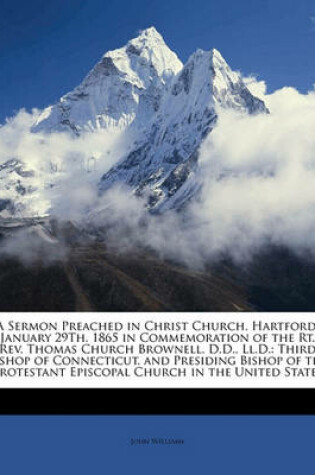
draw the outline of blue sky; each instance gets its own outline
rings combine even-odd
[[[161,32],[169,46],[174,49],[184,62],[196,48],[210,49],[214,47],[218,48],[231,66],[247,74],[254,73],[266,81],[270,91],[289,84],[303,91],[310,89],[315,81],[315,19],[315,5],[314,0],[181,0],[122,0],[118,1],[90,0],[1,0],[0,11],[0,121],[22,107],[30,108],[37,107],[41,108],[54,102],[62,95],[76,86],[105,51],[122,46],[141,29],[154,25]]]

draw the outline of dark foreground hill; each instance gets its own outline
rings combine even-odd
[[[82,233],[71,222],[63,225],[43,220],[26,220],[21,223],[11,221],[0,226],[0,311],[182,311],[218,312],[251,311],[315,311],[315,264],[313,259],[297,256],[282,248],[266,248],[245,266],[237,266],[227,259],[216,264],[210,263],[202,273],[172,262],[161,259],[145,248],[122,253],[108,249],[103,242],[97,242],[86,235],[82,241]],[[8,254],[8,243],[15,246],[15,253],[20,254],[19,258]],[[34,248],[30,259],[30,242]]]
[[[250,310],[244,291],[238,286],[216,275],[191,271],[179,266],[166,262],[145,254],[121,255],[107,252],[102,244],[75,246],[66,258],[58,260],[48,265],[41,260],[25,265],[15,259],[4,259],[0,265],[0,311],[7,311],[243,311]]]

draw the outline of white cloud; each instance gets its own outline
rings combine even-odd
[[[28,171],[35,171],[34,176],[26,179],[14,175],[4,176],[0,169],[0,199],[18,199],[21,203],[21,209],[24,209],[24,215],[38,214],[40,215],[52,210],[65,219],[85,211],[88,199],[92,199],[92,187],[96,196],[96,185],[102,174],[109,170],[118,159],[126,152],[130,139],[127,133],[122,134],[120,130],[102,131],[83,134],[78,138],[66,133],[54,133],[50,134],[32,133],[31,129],[40,112],[34,109],[31,114],[22,109],[16,116],[8,120],[0,129],[0,166],[13,158],[23,163]],[[16,191],[16,185],[17,179],[36,190],[35,193],[19,196]],[[13,185],[6,188],[2,184],[8,185],[8,177]]]
[[[202,173],[205,177],[205,184],[201,203],[193,206],[192,211],[196,220],[205,223],[209,251],[219,252],[229,249],[236,258],[248,256],[263,244],[270,243],[286,245],[297,251],[314,249],[315,241],[315,98],[314,91],[304,95],[291,88],[284,88],[267,97],[267,104],[271,111],[271,115],[243,116],[234,112],[222,111],[217,127],[204,144],[201,150]],[[220,172],[220,178],[215,178],[215,174]]]
[[[111,190],[101,197],[96,193],[96,185],[101,175],[126,152],[129,142],[128,137],[113,133],[104,132],[73,138],[65,134],[35,135],[28,132],[37,110],[31,115],[21,111],[16,118],[0,128],[0,164],[14,155],[36,170],[39,189],[35,202],[50,201],[54,215],[62,219],[73,219],[85,225],[99,228],[108,244],[125,249],[135,246],[154,249],[161,257],[175,258],[192,266],[201,267],[205,261],[228,251],[237,260],[246,260],[263,245],[271,243],[285,245],[297,253],[309,252],[314,254],[315,244],[315,91],[303,94],[292,88],[286,87],[268,95],[265,83],[252,78],[246,80],[252,91],[264,99],[271,114],[247,116],[231,111],[221,111],[217,126],[202,146],[200,157],[200,175],[204,184],[202,193],[197,202],[191,204],[185,214],[170,212],[161,217],[147,215],[143,201],[130,196],[130,191],[120,187]],[[51,189],[43,187],[43,178],[52,162],[56,166],[59,185]]]
[[[301,94],[293,88],[285,88],[265,97],[271,114],[248,116],[231,111],[221,111],[218,125],[201,147],[199,174],[204,183],[201,197],[188,208],[185,214],[170,212],[160,217],[145,217],[145,226],[139,226],[141,213],[140,209],[135,220],[129,218],[129,211],[122,206],[110,215],[112,222],[117,218],[116,223],[128,222],[128,234],[124,235],[120,226],[114,227],[111,237],[113,243],[126,239],[130,242],[152,247],[163,257],[175,258],[191,266],[200,267],[208,260],[228,252],[237,261],[247,261],[264,245],[269,244],[288,246],[293,252],[314,254],[315,242],[315,93]]]
[[[247,77],[243,77],[243,79],[246,85],[252,94],[259,98],[263,100],[266,94],[267,90],[267,86],[265,81],[263,80],[258,80],[256,76],[255,75],[251,75]]]

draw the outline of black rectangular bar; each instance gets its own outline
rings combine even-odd
[[[73,414],[136,415],[153,414],[160,415],[172,415],[189,414],[193,415],[232,414],[315,414],[315,389],[309,389],[79,389],[0,389],[1,407],[0,414]]]

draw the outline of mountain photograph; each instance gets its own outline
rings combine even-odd
[[[294,29],[294,46],[278,41],[272,24],[269,38],[263,23],[271,12],[255,8],[232,10],[223,18],[223,6],[201,3],[203,9],[192,14],[192,23],[185,28],[182,21],[172,22],[175,0],[166,14],[163,3],[147,18],[144,12],[124,23],[117,10],[94,10],[82,3],[80,8],[47,13],[47,26],[23,30],[25,43],[17,45],[18,39],[11,37],[7,20],[7,49],[3,55],[7,73],[15,77],[10,85],[6,77],[0,131],[0,311],[12,312],[111,311],[142,312],[151,311],[246,312],[315,311],[315,91],[308,81],[315,81],[315,68],[310,53],[299,57],[302,46],[315,40],[312,12],[299,6],[296,21],[305,21],[306,35]],[[251,25],[242,27],[245,13],[260,18],[254,39]],[[291,34],[294,17],[290,15],[277,33],[285,38]],[[105,35],[104,44],[111,45],[89,71],[87,58],[97,57]],[[146,26],[131,35],[125,43],[126,32],[155,18],[158,26]],[[87,40],[74,27],[87,25],[92,13],[96,30],[89,22]],[[23,18],[15,17],[8,7],[7,18],[22,30]],[[213,16],[200,18],[205,8],[212,9]],[[304,75],[296,56],[309,72]],[[107,32],[101,29],[101,21],[106,19]],[[50,20],[62,25],[57,32]],[[32,62],[41,57],[36,71]],[[177,48],[168,45],[168,31],[172,42]],[[221,54],[220,39],[227,54]],[[87,41],[95,34],[99,41]],[[278,16],[283,12],[270,6]],[[62,21],[53,15],[65,15]],[[30,65],[23,70],[27,57]]]

